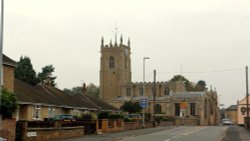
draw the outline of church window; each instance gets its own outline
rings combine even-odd
[[[144,95],[144,92],[143,87],[140,87],[139,90],[139,95],[142,96]]]
[[[160,114],[161,112],[161,105],[160,104],[156,104],[155,111],[155,113]]]
[[[110,68],[114,68],[115,66],[115,60],[113,56],[112,55],[109,59],[109,66]]]
[[[180,103],[175,103],[175,116],[180,116]]]
[[[131,96],[131,88],[127,88],[126,90],[126,94],[127,96]]]
[[[190,115],[195,116],[196,111],[195,110],[196,108],[195,103],[190,103]]]
[[[165,87],[164,91],[164,95],[169,95],[169,88],[167,87]]]

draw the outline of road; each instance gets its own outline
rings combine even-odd
[[[65,139],[57,140],[58,141],[221,141],[224,136],[225,135],[228,128],[228,126],[181,126],[177,127],[163,127],[149,128],[137,130],[130,130],[122,132],[113,133],[98,135],[88,135],[81,137]]]
[[[177,127],[169,130],[165,130],[160,132],[156,132],[154,133],[137,136],[131,136],[123,139],[120,141],[221,141],[224,135],[225,135],[226,129],[229,127],[221,126],[180,126],[182,127]]]

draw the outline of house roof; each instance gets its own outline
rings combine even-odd
[[[228,110],[237,110],[237,105],[232,105],[227,108],[225,109]]]
[[[117,110],[108,104],[103,102],[99,100],[92,98],[90,98],[86,95],[82,94],[78,94],[72,95],[64,93],[63,91],[57,88],[53,87],[48,87],[40,85],[32,86],[18,79],[15,79],[15,92],[17,96],[18,102],[21,104],[35,104],[48,105],[61,107],[68,108],[87,109],[98,110]],[[99,104],[94,104],[97,103]]]
[[[3,64],[11,66],[16,66],[16,62],[5,55],[3,54],[2,58],[3,56]]]

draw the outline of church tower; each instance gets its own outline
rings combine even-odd
[[[100,68],[100,95],[101,99],[106,100],[110,100],[117,97],[118,96],[124,96],[126,93],[126,86],[130,81],[131,83],[131,64],[130,53],[131,55],[130,48],[130,39],[128,39],[128,41],[127,45],[123,44],[123,38],[121,35],[120,39],[120,43],[118,45],[116,37],[114,43],[112,43],[112,39],[109,44],[110,45],[104,45],[104,40],[102,37],[101,42],[101,54],[100,63],[101,61]]]

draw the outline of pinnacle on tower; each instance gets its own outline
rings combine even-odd
[[[124,45],[123,44],[123,36],[121,34],[120,39],[120,46]]]
[[[111,38],[110,43],[110,47],[113,47],[112,40]]]
[[[130,47],[130,38],[128,38],[128,47]]]
[[[105,46],[104,45],[104,39],[102,35],[101,42],[101,47]]]

